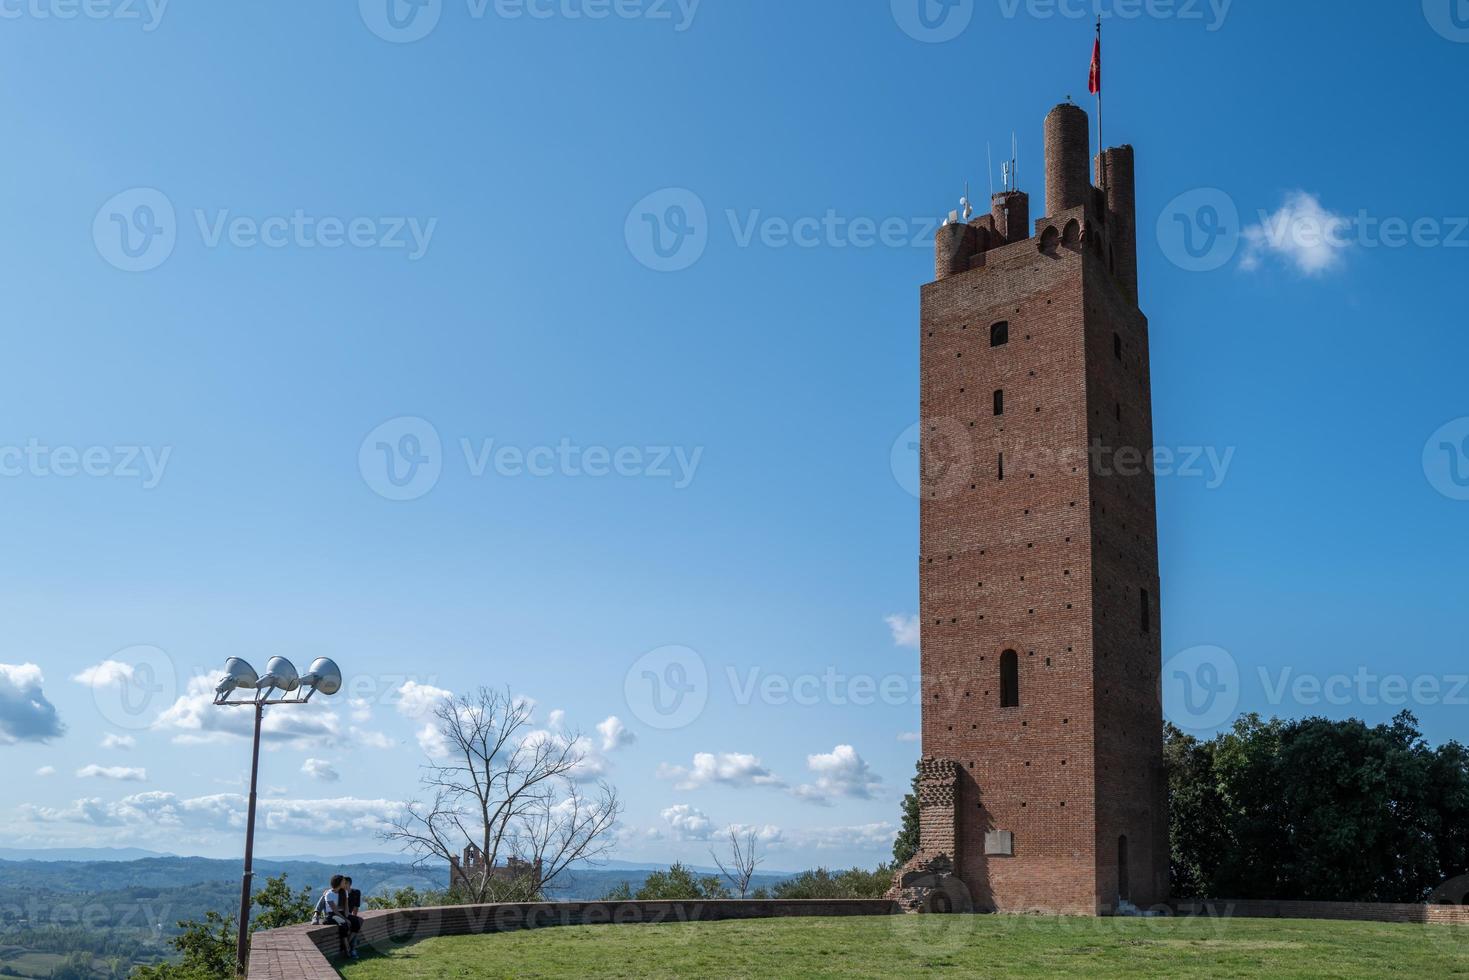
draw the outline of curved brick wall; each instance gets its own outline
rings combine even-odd
[[[818,901],[754,901],[694,902],[609,902],[517,904],[449,907],[366,913],[359,948],[384,951],[437,936],[471,935],[560,926],[589,925],[650,924],[810,916],[888,915],[897,913],[897,904],[886,900]],[[253,938],[248,980],[339,980],[334,966],[337,943],[336,927],[300,926],[257,933]]]
[[[570,925],[649,924],[810,916],[885,915],[898,913],[897,903],[885,900],[831,901],[607,902],[470,906],[366,913],[361,944],[383,951],[437,936],[470,935]],[[1171,907],[1177,915],[1188,916],[1345,920],[1469,926],[1469,906],[1279,901],[1179,901]],[[257,933],[253,938],[249,980],[340,980],[335,968],[336,934],[334,927],[300,926]]]
[[[1086,204],[1091,197],[1090,154],[1089,142],[1090,126],[1086,112],[1076,105],[1067,103],[1056,106],[1046,117],[1044,127],[1044,143],[1046,182],[1046,215],[1053,218],[1066,210]]]
[[[1185,900],[1172,903],[1177,915],[1219,918],[1273,918],[1363,921],[1415,924],[1458,925],[1469,926],[1469,906],[1372,903],[1321,902],[1286,900]]]

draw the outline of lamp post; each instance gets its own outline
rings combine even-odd
[[[237,954],[237,970],[242,977],[247,969],[249,951],[249,922],[253,873],[253,855],[261,733],[265,706],[306,703],[318,692],[330,696],[340,690],[342,679],[339,667],[329,658],[317,658],[304,676],[299,676],[290,661],[282,657],[274,657],[268,662],[265,674],[261,677],[244,659],[230,658],[226,663],[225,676],[216,688],[214,705],[224,707],[254,707],[253,737],[244,862],[238,919]],[[231,694],[249,690],[253,696],[230,701]]]

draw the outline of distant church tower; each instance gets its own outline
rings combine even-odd
[[[1046,216],[1030,227],[1028,195],[1010,189],[993,197],[991,214],[945,226],[938,234],[936,280],[921,289],[923,459],[920,572],[923,692],[920,862],[947,853],[976,908],[1109,915],[1124,901],[1144,907],[1167,899],[1169,859],[1160,690],[1159,577],[1147,320],[1139,310],[1133,149],[1107,148],[1097,159],[1100,188],[1091,185],[1088,116],[1080,107],[1064,103],[1045,120]]]

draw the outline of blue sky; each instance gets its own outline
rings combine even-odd
[[[917,420],[917,287],[932,275],[931,229],[964,190],[987,193],[986,145],[1020,139],[1020,180],[1041,213],[1040,121],[1068,93],[1084,103],[1095,3],[971,0],[946,9],[895,3],[432,2],[421,10],[352,3],[222,5],[27,0],[0,10],[7,154],[0,158],[0,300],[7,316],[0,452],[3,531],[0,753],[8,783],[4,844],[149,846],[188,853],[233,854],[247,744],[188,685],[230,657],[336,657],[353,687],[332,703],[282,710],[264,766],[264,854],[373,850],[372,821],[416,788],[424,699],[488,683],[536,699],[539,724],[579,731],[628,804],[617,858],[707,860],[708,836],[733,823],[765,828],[772,868],[884,858],[915,757],[917,651],[901,629],[916,609],[917,506],[905,433]],[[1200,464],[1158,475],[1168,715],[1203,732],[1244,710],[1384,719],[1411,706],[1434,741],[1467,736],[1463,555],[1469,518],[1469,419],[1462,286],[1469,250],[1463,171],[1469,12],[1437,0],[1353,8],[1323,2],[1138,4],[1106,0],[1106,141],[1137,146],[1143,307],[1151,318],[1156,442]],[[697,690],[673,729],[637,686],[645,674]],[[1183,677],[1219,690],[1190,704]]]

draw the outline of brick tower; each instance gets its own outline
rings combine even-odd
[[[1144,907],[1167,899],[1169,862],[1160,693],[1159,586],[1147,322],[1138,305],[1133,151],[1129,145],[1104,150],[1096,160],[1100,189],[1091,183],[1088,116],[1072,103],[1052,109],[1045,122],[1046,215],[1030,227],[1028,196],[1015,190],[994,196],[991,214],[940,229],[934,282],[923,286],[921,325],[923,472],[920,568],[924,760],[920,768],[921,850],[915,866],[946,852],[978,909],[1108,915],[1126,901]]]

